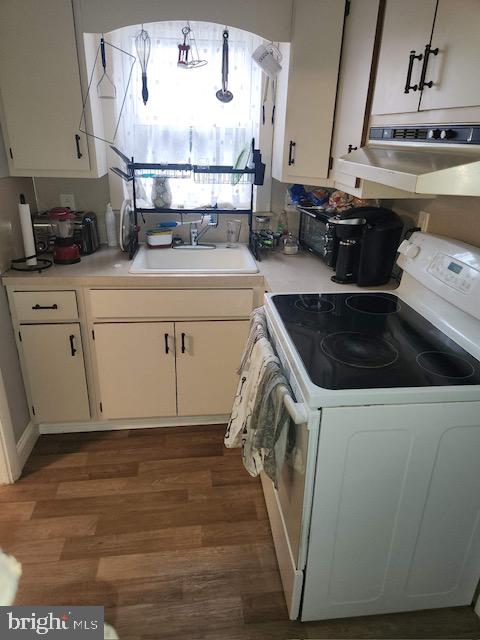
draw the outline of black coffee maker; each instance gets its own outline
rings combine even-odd
[[[344,283],[354,283],[360,286],[376,286],[384,284],[389,281],[392,271],[403,228],[403,223],[400,217],[390,209],[379,207],[358,207],[343,212],[329,219],[328,224],[333,233],[335,240],[335,275],[331,278],[333,282]]]

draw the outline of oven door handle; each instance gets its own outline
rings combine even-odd
[[[293,422],[297,425],[306,424],[308,421],[308,413],[304,403],[297,403],[289,393],[284,396],[284,404]]]

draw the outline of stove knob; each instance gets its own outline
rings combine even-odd
[[[417,257],[420,252],[420,248],[419,246],[412,243],[411,242],[404,252],[404,255],[409,258],[413,259]]]
[[[407,240],[403,240],[398,249],[399,253],[409,258],[413,259],[417,257],[420,252],[420,247],[417,245]]]
[[[430,139],[440,139],[442,131],[439,129],[430,129],[428,132],[427,137]]]
[[[452,139],[456,137],[456,133],[454,130],[450,129],[445,129],[440,132],[440,138],[443,140],[448,140]]]

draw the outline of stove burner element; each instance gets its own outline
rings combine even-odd
[[[350,308],[359,312],[377,315],[388,315],[400,311],[400,305],[396,299],[385,296],[373,294],[358,294],[349,296],[346,300],[346,305]]]
[[[295,301],[295,307],[301,311],[312,313],[320,314],[327,313],[331,312],[334,308],[334,304],[327,300],[316,295],[310,296],[300,296],[300,299]]]
[[[370,334],[355,332],[343,331],[331,334],[322,339],[321,343],[321,347],[324,353],[334,360],[343,364],[353,367],[370,369],[373,368],[382,368],[393,364],[399,357],[398,351],[386,340]]]
[[[473,365],[463,358],[454,354],[450,354],[446,352],[436,351],[425,351],[417,355],[416,360],[419,366],[430,373],[434,375],[446,378],[464,379],[469,378],[475,373],[475,369]]]

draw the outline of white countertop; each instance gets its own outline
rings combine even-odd
[[[103,247],[91,256],[84,256],[79,263],[72,265],[54,265],[41,273],[8,271],[2,278],[4,285],[50,285],[95,286],[160,286],[168,288],[180,288],[200,286],[241,288],[259,286],[260,277],[264,279],[265,289],[272,293],[293,292],[337,292],[358,288],[354,285],[343,285],[331,282],[333,271],[319,258],[307,252],[302,251],[295,255],[284,255],[281,251],[262,252],[261,262],[257,262],[259,274],[129,274],[130,263],[126,254],[115,248]],[[393,289],[398,285],[394,282],[376,288]]]
[[[359,289],[356,285],[345,285],[332,282],[330,277],[335,273],[320,258],[306,251],[302,251],[294,255],[285,255],[279,251],[263,252],[262,261],[258,263],[259,268],[266,281],[266,288],[270,293],[319,292],[342,292]],[[399,285],[392,280],[391,283],[377,287],[362,287],[361,289],[394,289]]]

